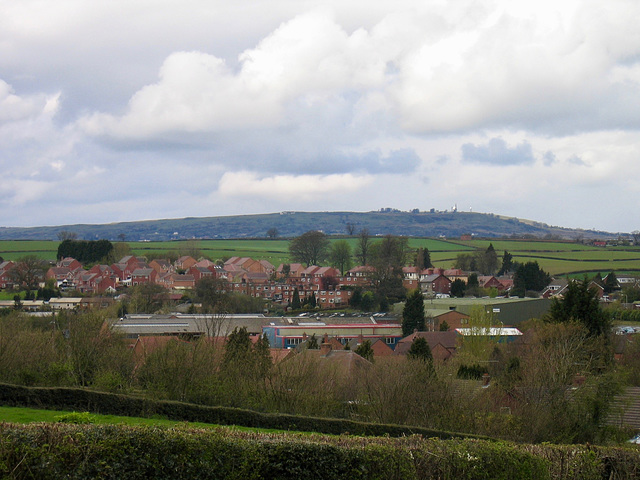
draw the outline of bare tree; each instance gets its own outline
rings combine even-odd
[[[360,232],[357,241],[355,255],[361,265],[367,265],[369,258],[369,253],[371,245],[371,239],[369,231],[367,228],[363,228]]]
[[[29,255],[19,258],[10,272],[11,278],[15,285],[31,290],[37,289],[39,282],[43,280],[47,267],[47,263],[35,255]]]
[[[631,232],[633,239],[634,246],[640,245],[640,231],[638,230],[634,230],[636,231]]]
[[[349,244],[346,240],[339,240],[334,242],[331,246],[329,254],[329,258],[332,265],[340,269],[342,275],[344,275],[346,270],[348,270],[351,266],[352,259],[351,248]]]
[[[291,240],[289,247],[289,251],[293,260],[304,263],[308,266],[312,265],[316,265],[324,260],[327,256],[330,242],[325,233],[318,231],[309,231]]]
[[[58,232],[57,237],[59,241],[71,240],[75,240],[78,238],[78,234],[75,232],[64,230]]]
[[[348,235],[351,236],[355,233],[355,224],[348,222],[346,225],[346,230]]]
[[[267,230],[266,234],[268,238],[273,239],[277,238],[279,234],[278,229],[274,227],[272,227]]]
[[[196,322],[195,322],[199,329],[203,331],[206,336],[211,338],[226,337],[230,331],[231,320],[227,313],[223,311],[218,311],[214,308],[211,312],[204,314],[197,318]]]

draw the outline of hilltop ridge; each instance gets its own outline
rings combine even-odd
[[[136,241],[162,241],[195,238],[255,238],[266,237],[269,229],[276,229],[278,237],[292,237],[314,229],[321,230],[330,235],[346,235],[350,228],[357,234],[362,228],[367,228],[371,235],[402,235],[420,237],[457,237],[466,234],[482,237],[527,237],[569,239],[587,238],[592,239],[616,238],[618,234],[601,231],[563,228],[542,223],[487,213],[439,211],[424,212],[415,210],[407,212],[390,209],[383,209],[379,211],[365,212],[298,212],[292,211],[264,214],[149,220],[103,224],[82,224],[30,227],[0,227],[0,239],[11,240],[56,240],[60,231],[70,231],[76,233],[80,239],[100,239]]]

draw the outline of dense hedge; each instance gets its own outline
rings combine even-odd
[[[428,437],[446,438],[487,438],[478,436],[435,430],[419,427],[369,423],[340,419],[310,417],[282,414],[263,413],[236,408],[198,405],[171,401],[157,401],[149,399],[73,388],[43,387],[26,387],[0,383],[0,405],[29,407],[56,410],[68,410],[85,411],[98,414],[106,414],[141,417],[161,416],[172,420],[273,429],[305,431],[329,434],[344,434],[397,437],[418,434]]]
[[[640,322],[640,309],[628,310],[624,310],[616,309],[618,310],[610,309],[605,309],[604,312],[607,317],[612,321],[631,322]]]
[[[71,257],[83,264],[88,263],[94,263],[106,258],[113,250],[113,246],[110,241],[106,240],[89,241],[81,240],[65,240],[60,243],[57,252],[57,261],[67,257]]]
[[[397,438],[328,437],[319,435],[243,433],[222,428],[211,430],[91,425],[45,424],[18,425],[0,424],[0,475],[4,478],[110,478],[153,479],[157,478],[258,479],[396,479],[400,480],[425,479],[567,480],[634,479],[640,475],[640,456],[637,449],[601,448],[586,446],[529,446],[470,439],[426,439],[420,436]]]

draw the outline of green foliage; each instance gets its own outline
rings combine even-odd
[[[499,276],[506,274],[512,271],[513,265],[513,257],[509,252],[505,250],[503,254],[502,262],[501,267],[497,274]]]
[[[206,432],[182,428],[169,429],[142,427],[91,425],[34,425],[20,426],[5,424],[0,426],[0,474],[17,478],[112,478],[187,479],[222,478],[236,480],[269,478],[286,479],[300,478],[324,480],[412,480],[425,479],[496,480],[568,480],[572,479],[591,480],[606,478],[633,478],[640,462],[634,450],[585,446],[560,447],[549,445],[535,446],[463,439],[443,440],[413,436],[402,438],[359,438],[235,432],[227,429]]]
[[[414,339],[408,352],[407,353],[407,357],[414,360],[432,363],[433,361],[433,357],[429,346],[425,338],[421,337],[418,337]]]
[[[451,285],[451,296],[456,297],[460,297],[458,298],[464,297],[466,288],[466,283],[461,279],[454,279]]]
[[[220,313],[229,311],[228,282],[224,279],[211,276],[204,276],[196,282],[194,291],[196,300],[202,304],[203,313]]]
[[[295,310],[297,310],[301,308],[301,303],[298,289],[297,286],[294,290],[292,300],[291,308]]]
[[[414,330],[421,331],[425,331],[425,323],[424,300],[422,293],[418,288],[408,294],[403,310],[402,330],[404,337],[414,332]]]
[[[490,243],[486,250],[478,255],[478,269],[482,274],[487,275],[491,275],[495,274],[498,268],[498,258],[492,243]]]
[[[425,269],[433,267],[429,250],[425,247],[417,248],[416,254],[415,265],[420,269]]]
[[[363,292],[361,287],[356,287],[353,291],[353,293],[349,301],[349,303],[352,307],[356,308],[360,308],[361,305]]]
[[[550,280],[550,276],[543,270],[539,266],[537,262],[528,262],[518,267],[514,275],[514,284],[512,290],[512,294],[522,297],[529,291],[534,291],[538,292],[543,290],[548,284]]]
[[[354,352],[367,360],[373,362],[374,353],[372,348],[370,340],[364,340],[361,344],[357,346]]]
[[[445,440],[415,436],[403,438],[360,438],[347,436],[333,437],[317,435],[246,433],[223,429],[212,431],[200,431],[182,427],[169,429],[146,427],[59,424],[31,425],[1,424],[0,429],[0,475],[9,478],[103,478],[195,479],[222,478],[236,480],[269,478],[288,479],[298,478],[330,480],[416,480],[420,479],[467,480],[569,480],[634,479],[640,469],[640,460],[636,449],[587,445],[560,446],[547,444],[526,445],[466,439]]]
[[[483,376],[483,375],[488,373],[488,369],[478,364],[474,364],[470,365],[461,364],[458,369],[456,374],[457,378],[471,380],[480,380]]]
[[[72,413],[65,414],[55,417],[56,422],[62,423],[81,424],[87,424],[94,423],[94,417],[88,412],[81,412],[83,413],[75,412],[70,412]]]
[[[319,346],[317,338],[314,333],[307,341],[307,349],[312,349],[316,350],[319,349]]]
[[[605,281],[603,287],[604,285],[604,293],[609,294],[619,289],[620,287],[618,283],[617,278],[615,274],[616,273],[612,271],[606,276]]]
[[[405,297],[406,291],[402,284],[403,275],[402,272],[402,267],[406,265],[409,250],[407,237],[396,237],[388,235],[382,239],[372,244],[369,251],[370,263],[376,268],[372,275],[372,279],[378,296],[386,296],[392,303]]]
[[[369,312],[374,310],[375,304],[375,296],[372,291],[368,291],[363,293],[360,302],[360,306],[361,310]]]
[[[110,241],[106,240],[89,241],[81,240],[67,240],[62,241],[58,247],[57,256],[58,260],[68,257],[71,257],[83,264],[100,262],[104,259],[108,259],[113,250],[113,246]]]
[[[247,362],[252,350],[252,345],[247,328],[243,326],[244,327],[235,327],[228,337],[225,346],[225,350],[223,362],[226,364],[234,363]]]
[[[575,321],[580,323],[588,329],[590,335],[595,336],[608,334],[611,328],[611,324],[608,318],[604,315],[598,299],[597,291],[589,286],[589,282],[586,278],[581,281],[570,281],[561,299],[554,298],[551,305],[549,313],[549,320],[556,323]]]

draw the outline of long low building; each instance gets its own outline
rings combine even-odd
[[[136,338],[140,336],[175,336],[191,338],[197,338],[203,336],[217,337],[226,336],[236,327],[240,328],[245,327],[250,334],[261,334],[263,324],[268,323],[268,319],[263,315],[259,314],[247,315],[213,315],[172,313],[164,315],[156,314],[129,314],[111,322],[110,326],[115,331],[123,334],[128,338]]]
[[[324,333],[343,338],[356,338],[361,332],[346,335],[349,332],[355,332],[366,327],[381,333],[371,334],[372,330],[362,330],[362,334],[367,338],[380,338],[384,335],[395,338],[401,336],[400,322],[394,323],[394,318],[377,314],[366,316],[324,316],[268,317],[262,314],[235,314],[215,315],[172,313],[170,314],[128,314],[121,318],[110,321],[109,325],[113,330],[133,339],[143,336],[177,336],[183,338],[197,338],[202,336],[217,337],[226,336],[236,328],[246,328],[250,335],[270,334],[264,328],[283,328],[302,327],[307,330],[309,336],[315,333],[321,337]],[[344,328],[345,332],[331,333],[324,328],[320,334],[309,326]],[[276,347],[274,335],[273,340],[269,338],[271,345]],[[395,346],[396,341],[387,340],[389,344]],[[380,327],[391,327],[388,331]]]
[[[320,322],[310,322],[293,325],[265,325],[262,330],[266,336],[272,348],[293,348],[314,335],[320,341],[325,335],[339,339],[344,345],[354,339],[369,340],[373,343],[375,340],[382,339],[393,350],[402,337],[402,327],[398,324],[374,324],[370,323],[330,325]]]

